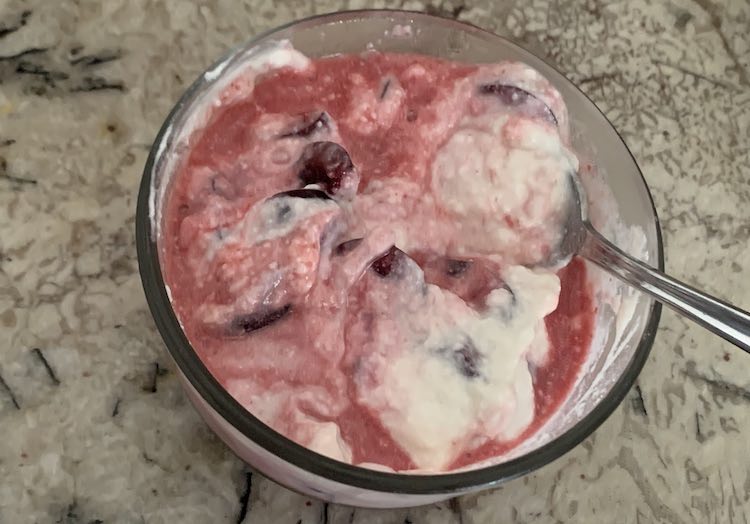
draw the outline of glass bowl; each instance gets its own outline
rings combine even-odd
[[[541,72],[562,93],[570,113],[573,146],[582,159],[582,177],[589,196],[593,223],[620,247],[662,269],[663,257],[660,230],[650,193],[636,163],[619,135],[595,105],[567,79],[538,57],[507,40],[473,26],[420,13],[400,11],[373,10],[337,13],[309,18],[272,30],[229,52],[200,76],[177,102],[157,136],[146,164],[137,203],[136,228],[138,257],[141,276],[149,307],[189,398],[208,424],[241,458],[272,479],[296,491],[333,502],[370,507],[402,507],[424,504],[487,488],[528,473],[556,459],[586,438],[608,417],[629,390],[642,367],[652,346],[661,307],[646,296],[629,290],[591,264],[587,271],[595,294],[596,310],[595,329],[590,353],[568,398],[540,430],[497,463],[444,474],[404,474],[376,471],[335,461],[298,445],[259,421],[232,397],[208,371],[188,341],[173,310],[160,267],[160,234],[161,204],[190,133],[201,125],[201,119],[228,78],[240,71],[247,59],[274,41],[289,40],[296,49],[311,57],[375,50],[416,53],[471,63],[485,63],[509,60],[525,62]]]

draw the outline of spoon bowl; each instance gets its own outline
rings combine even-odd
[[[679,281],[625,253],[599,233],[588,220],[588,204],[585,191],[577,173],[571,172],[568,176],[570,194],[562,236],[555,253],[549,262],[553,266],[566,264],[577,254],[596,264],[628,284],[648,294],[657,300],[749,353],[750,349],[750,313]]]

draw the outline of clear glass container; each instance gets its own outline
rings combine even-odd
[[[534,470],[562,455],[591,434],[618,405],[633,384],[651,348],[660,314],[660,306],[650,299],[625,287],[591,264],[588,273],[595,292],[597,311],[595,332],[589,356],[568,399],[535,435],[498,463],[467,470],[435,475],[398,474],[371,470],[338,462],[302,447],[259,421],[222,388],[198,357],[183,332],[173,310],[161,273],[159,225],[162,201],[190,133],[199,125],[226,79],[242,70],[244,61],[272,42],[288,39],[296,49],[312,57],[369,50],[416,53],[471,63],[489,63],[507,60],[526,62],[547,77],[563,95],[570,114],[574,149],[596,169],[581,173],[588,191],[594,224],[623,249],[663,270],[662,244],[658,221],[650,193],[636,163],[619,135],[599,110],[580,90],[544,61],[510,41],[473,26],[420,13],[397,11],[354,11],[308,18],[270,31],[231,51],[199,77],[178,101],[157,136],[146,165],[138,198],[136,222],[139,266],[148,304],[170,355],[176,363],[188,395],[205,420],[236,453],[266,475],[291,488],[327,500],[361,506],[394,507],[422,504],[493,486]]]

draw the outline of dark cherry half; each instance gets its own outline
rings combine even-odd
[[[298,123],[288,131],[280,135],[279,138],[301,137],[306,138],[323,129],[330,130],[330,118],[326,112],[321,112],[302,115],[302,117]]]
[[[235,335],[248,334],[261,329],[277,322],[289,314],[292,308],[292,304],[287,304],[279,308],[254,312],[249,314],[239,315],[232,320],[229,328],[230,334]]]
[[[308,199],[314,199],[331,200],[331,198],[328,194],[323,191],[316,189],[294,189],[275,194],[270,198],[275,198],[286,197]]]
[[[393,245],[388,251],[376,260],[372,262],[371,267],[373,271],[382,277],[387,277],[396,271],[405,260],[408,255]]]
[[[526,107],[534,115],[545,119],[557,126],[558,120],[550,108],[541,100],[528,91],[515,86],[497,83],[480,85],[479,89],[480,93],[484,94],[497,96],[503,104],[512,107]]]
[[[363,238],[354,238],[341,243],[336,246],[333,252],[334,254],[339,256],[344,255],[352,251],[362,242]]]
[[[380,100],[383,100],[386,96],[389,90],[391,83],[392,82],[390,78],[386,79],[381,90],[380,96]]]
[[[460,345],[448,348],[441,348],[438,352],[446,357],[450,360],[461,375],[469,379],[475,379],[481,375],[481,365],[484,358],[482,354],[476,347],[471,339],[467,338]]]
[[[463,275],[468,270],[472,263],[472,261],[470,260],[446,259],[445,264],[445,271],[448,276],[457,278]]]
[[[327,141],[309,143],[304,149],[297,163],[297,171],[299,179],[306,185],[311,184],[318,184],[329,194],[334,195],[339,191],[345,178],[354,175],[354,167],[348,153],[341,145]]]

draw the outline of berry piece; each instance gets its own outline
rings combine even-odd
[[[405,253],[393,245],[386,253],[374,261],[371,266],[376,273],[382,277],[386,277],[395,272],[399,267],[406,257]]]
[[[280,135],[279,138],[302,137],[308,137],[320,130],[324,129],[329,130],[329,117],[325,111],[320,113],[308,114],[302,116],[301,120],[291,129],[287,132]]]
[[[230,327],[231,334],[249,334],[253,332],[275,323],[283,318],[290,312],[292,308],[291,304],[286,304],[280,308],[255,312],[248,314],[235,317],[232,321]]]
[[[309,143],[303,150],[302,154],[297,163],[298,176],[304,185],[313,184],[318,184],[329,194],[334,195],[341,189],[344,179],[354,175],[354,167],[347,151],[341,145],[328,141]]]
[[[471,379],[476,378],[480,376],[480,367],[483,356],[469,338],[464,343],[450,352],[450,356],[454,364],[460,373],[464,376]]]
[[[532,115],[541,117],[556,125],[558,123],[557,119],[550,108],[541,100],[532,94],[525,90],[515,86],[504,84],[495,83],[482,85],[479,88],[480,93],[499,97],[502,103],[508,106],[513,107],[526,108]]]
[[[448,276],[452,277],[457,278],[461,276],[468,270],[473,261],[467,260],[447,259],[445,263],[445,271]]]
[[[350,252],[356,248],[360,244],[363,239],[361,238],[354,238],[356,239],[351,239],[344,242],[338,245],[334,250],[334,254],[339,256],[344,255]]]
[[[272,198],[289,197],[293,198],[312,199],[316,199],[331,200],[330,196],[324,192],[320,190],[314,189],[295,189],[275,194]]]

